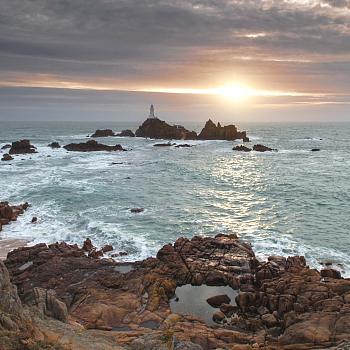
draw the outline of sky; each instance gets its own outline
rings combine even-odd
[[[246,122],[277,122],[350,121],[350,0],[344,0],[200,0],[0,0],[0,120],[104,121],[142,121],[148,117],[150,104],[154,103],[156,116],[165,121],[204,121],[209,118],[223,123]]]

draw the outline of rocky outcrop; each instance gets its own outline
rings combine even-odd
[[[116,136],[112,130],[111,129],[107,129],[103,130],[97,129],[94,134],[91,135],[91,137],[101,137]]]
[[[2,225],[6,225],[10,223],[12,221],[16,221],[19,215],[23,214],[25,209],[26,210],[29,206],[30,205],[26,202],[23,204],[14,206],[10,206],[8,201],[3,201],[5,202],[0,202],[0,232],[2,227]]]
[[[56,149],[61,148],[61,147],[58,142],[53,142],[47,146],[53,148],[51,149]]]
[[[7,154],[4,154],[1,160],[4,161],[10,161],[14,159],[13,157],[6,153]]]
[[[232,149],[232,150],[237,151],[239,151],[250,152],[252,149],[243,145],[238,145],[240,146],[237,146],[233,148]]]
[[[255,145],[253,147],[254,152],[255,151],[261,152],[272,151],[278,151],[275,149],[273,149],[263,145],[259,144]]]
[[[230,141],[238,139],[243,139],[244,142],[248,142],[249,138],[246,136],[246,132],[238,132],[236,127],[234,125],[230,125],[222,127],[219,122],[216,126],[210,118],[206,123],[200,134],[198,135],[198,139],[203,140],[228,140]]]
[[[71,151],[87,152],[94,151],[127,151],[119,144],[118,144],[114,146],[110,146],[102,144],[100,144],[96,141],[94,140],[90,140],[85,143],[72,143],[65,146],[64,147],[66,150]]]
[[[12,146],[9,152],[9,154],[21,154],[32,153],[36,153],[36,147],[30,144],[30,141],[26,139],[24,139],[24,140],[12,142]]]
[[[156,118],[157,119],[149,119],[145,120],[143,124],[135,131],[135,136],[140,137],[145,137],[157,139],[178,139],[176,140],[184,139],[188,139],[192,140],[197,139],[197,135],[193,130],[192,132],[184,128],[173,125],[173,126],[166,123],[166,122]]]
[[[122,130],[122,132],[121,133],[115,134],[115,136],[124,137],[135,137],[134,131],[133,133],[130,129],[125,129],[127,130]]]
[[[86,256],[85,252],[76,245],[57,243],[50,245],[40,244],[33,247],[20,248],[10,253],[5,263],[22,298],[33,293],[36,287],[55,290],[58,299],[67,306],[70,322],[76,322],[96,333],[109,330],[120,344],[131,345],[138,349],[149,349],[163,345],[176,349],[176,341],[182,342],[183,346],[196,346],[185,342],[195,343],[204,350],[211,350],[216,348],[281,350],[294,349],[311,349],[335,346],[345,339],[350,339],[350,280],[343,279],[334,272],[327,271],[328,277],[322,277],[319,272],[308,268],[304,256],[287,257],[272,256],[265,262],[257,261],[250,245],[239,240],[236,235],[220,234],[213,238],[207,237],[180,238],[173,244],[168,244],[158,251],[157,257],[126,265],[110,259],[96,259]],[[228,285],[241,292],[236,297],[236,305],[232,305],[226,296],[217,296],[215,306],[220,305],[220,311],[215,312],[215,321],[221,326],[210,327],[198,316],[172,314],[169,305],[170,298],[174,296],[176,288],[184,284],[216,286]],[[42,300],[33,304],[45,314],[50,296],[37,292],[43,297],[31,297],[31,300]],[[86,240],[84,246],[85,250],[94,250],[91,241]],[[50,303],[56,305],[50,308],[54,310],[59,308],[58,304]]]
[[[0,148],[2,149],[7,149],[11,148],[11,144],[5,144],[5,145]]]

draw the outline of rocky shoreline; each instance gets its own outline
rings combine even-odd
[[[7,345],[6,349],[192,349],[200,350],[223,349],[245,350],[252,349],[322,349],[337,345],[350,339],[350,280],[342,278],[338,271],[328,268],[318,271],[307,267],[304,257],[298,256],[288,258],[272,256],[265,262],[258,262],[249,243],[243,242],[234,234],[228,235],[220,234],[213,238],[207,237],[180,238],[173,244],[165,245],[155,257],[132,263],[120,263],[110,258],[100,258],[100,254],[89,254],[84,250],[93,250],[91,242],[83,248],[65,243],[39,244],[33,247],[22,247],[10,252],[1,267],[0,275],[1,291],[0,297],[2,330],[0,340],[2,347],[11,338],[13,344],[22,344],[23,348]],[[239,292],[235,302],[227,303],[227,298],[221,298],[212,310],[217,326],[208,326],[201,317],[172,313],[169,302],[176,295],[176,288],[185,285],[228,286]]]

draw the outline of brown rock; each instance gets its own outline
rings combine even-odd
[[[37,221],[37,217],[33,217],[31,221],[33,223]]]
[[[142,208],[133,208],[129,210],[133,213],[140,213],[144,211],[144,209]]]
[[[213,307],[217,308],[220,307],[221,304],[229,304],[231,300],[226,294],[222,294],[224,295],[218,295],[210,297],[206,299],[207,303]]]
[[[330,268],[326,268],[321,270],[321,276],[323,277],[327,277],[335,279],[341,279],[341,275],[340,272],[334,269]]]
[[[91,238],[86,238],[86,240],[84,242],[82,249],[85,251],[89,252],[95,247],[92,244],[91,240],[89,239]]]
[[[275,317],[271,314],[264,314],[263,316],[262,314],[261,320],[263,324],[270,328],[275,326],[277,325],[277,321]]]
[[[122,130],[122,132],[115,135],[115,136],[124,137],[135,137],[135,134],[129,129],[125,129],[127,130]]]
[[[107,129],[103,130],[97,129],[93,135],[90,136],[93,137],[101,137],[116,136],[112,130],[111,129]]]
[[[214,313],[212,318],[214,322],[219,323],[221,323],[225,318],[224,312],[223,314],[221,311],[218,311]]]
[[[238,132],[236,127],[234,125],[230,125],[222,127],[219,122],[216,127],[216,125],[209,119],[206,123],[200,134],[198,135],[198,139],[203,140],[230,140],[230,141],[238,139],[243,139],[244,142],[248,142],[249,138],[246,136],[246,132]]]
[[[56,149],[61,148],[61,147],[58,142],[53,142],[47,146],[50,147],[54,149]]]
[[[102,248],[102,252],[105,253],[111,251],[115,250],[114,249],[113,246],[109,245],[107,245]]]

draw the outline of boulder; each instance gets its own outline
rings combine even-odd
[[[96,141],[94,140],[90,140],[85,143],[77,143],[79,144],[73,143],[69,144],[63,147],[67,150],[72,151],[86,152],[95,151],[126,151],[119,143],[115,146],[110,146],[102,144],[100,144]]]
[[[47,146],[50,147],[54,149],[60,148],[61,147],[58,142],[53,142]]]
[[[135,137],[134,131],[133,133],[130,129],[125,129],[127,130],[122,130],[122,132],[121,133],[115,134],[115,136],[124,137]]]
[[[341,273],[337,270],[330,268],[326,268],[321,270],[321,276],[323,277],[327,277],[335,279],[340,279],[341,277]]]
[[[101,137],[116,136],[112,130],[111,129],[107,129],[103,130],[97,129],[93,135],[90,136],[93,137]]]
[[[217,308],[221,306],[221,304],[229,304],[231,300],[230,297],[225,294],[221,295],[218,295],[210,297],[206,299],[207,303],[213,307]]]
[[[219,323],[221,323],[225,318],[225,316],[223,312],[219,311],[218,311],[214,313],[212,318],[214,322]]]
[[[1,160],[4,161],[10,161],[14,159],[13,157],[6,153],[7,154],[4,154]]]
[[[24,139],[24,140],[12,142],[12,146],[9,152],[9,154],[20,154],[33,153],[37,153],[35,150],[37,149],[32,145],[31,145],[29,140],[28,139]]]
[[[244,142],[248,142],[249,138],[246,136],[246,132],[238,132],[236,127],[234,125],[230,125],[222,127],[219,122],[216,126],[210,118],[206,123],[200,134],[198,135],[198,139],[203,140],[229,140],[243,139]]]

